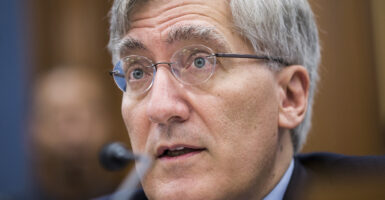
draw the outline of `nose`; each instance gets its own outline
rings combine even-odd
[[[149,98],[147,106],[147,113],[149,120],[155,123],[165,125],[175,121],[179,122],[183,122],[189,118],[190,110],[187,102],[183,94],[184,93],[183,88],[179,82],[175,79],[168,68],[162,67],[158,67],[153,85],[149,93]]]

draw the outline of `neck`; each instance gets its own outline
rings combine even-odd
[[[279,145],[277,146],[275,159],[274,160],[273,167],[271,171],[270,175],[267,180],[268,180],[267,183],[263,189],[263,191],[260,196],[259,199],[261,199],[269,194],[279,182],[285,173],[289,166],[293,157],[294,153],[290,132],[289,130],[279,131]]]

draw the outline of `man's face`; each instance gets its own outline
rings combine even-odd
[[[122,105],[122,114],[129,133],[134,153],[147,153],[155,158],[154,164],[142,183],[147,196],[151,199],[243,199],[260,198],[267,193],[267,188],[271,189],[271,179],[275,179],[278,161],[276,157],[281,136],[278,132],[278,86],[275,73],[259,60],[228,58],[218,58],[214,75],[205,83],[193,86],[182,84],[172,74],[168,65],[159,65],[152,88],[143,95],[134,97],[124,93]],[[131,15],[131,27],[126,36],[143,44],[145,48],[136,48],[132,44],[121,56],[134,54],[145,56],[155,62],[168,62],[175,51],[185,46],[197,44],[208,46],[216,52],[253,54],[252,47],[234,31],[229,8],[226,1],[219,0],[197,1],[151,1],[139,6]],[[189,27],[193,30],[205,27],[212,28],[222,39],[210,39],[188,35],[195,31],[182,31],[182,36],[171,38],[170,33],[183,27]]]

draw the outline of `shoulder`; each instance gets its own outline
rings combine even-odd
[[[295,161],[297,165],[301,165],[304,169],[308,170],[313,173],[348,173],[368,171],[368,173],[381,173],[385,175],[385,156],[347,156],[339,154],[325,153],[313,153],[309,154],[299,154],[294,157]]]
[[[362,198],[366,199],[370,197],[375,199],[385,197],[385,192],[381,188],[385,183],[385,156],[349,156],[327,153],[314,153],[310,154],[299,154],[294,157],[295,163],[293,173],[285,194],[285,199],[337,199],[338,194],[341,199],[353,199]]]

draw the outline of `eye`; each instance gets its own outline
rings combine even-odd
[[[141,82],[145,81],[144,82],[148,80],[148,79],[152,79],[152,74],[153,72],[151,67],[145,67],[136,65],[135,67],[131,67],[131,68],[127,73],[127,80],[129,84],[137,83]]]
[[[127,59],[126,58],[123,68],[125,72],[127,81],[131,84],[131,82],[140,82],[151,78],[153,73],[152,71],[153,69],[151,64],[146,58],[137,56],[132,56]]]
[[[143,69],[139,68],[134,69],[131,73],[130,76],[131,77],[135,79],[138,80],[142,78],[143,78],[144,74]]]
[[[207,47],[200,45],[196,45],[192,46],[188,46],[180,50],[173,55],[171,59],[172,64],[171,67],[172,71],[175,77],[185,84],[193,85],[197,85],[202,83],[208,80],[212,75],[215,68],[215,57],[213,51]]]
[[[206,64],[206,60],[205,59],[201,57],[198,57],[194,59],[194,66],[198,68],[203,68],[205,65]]]

